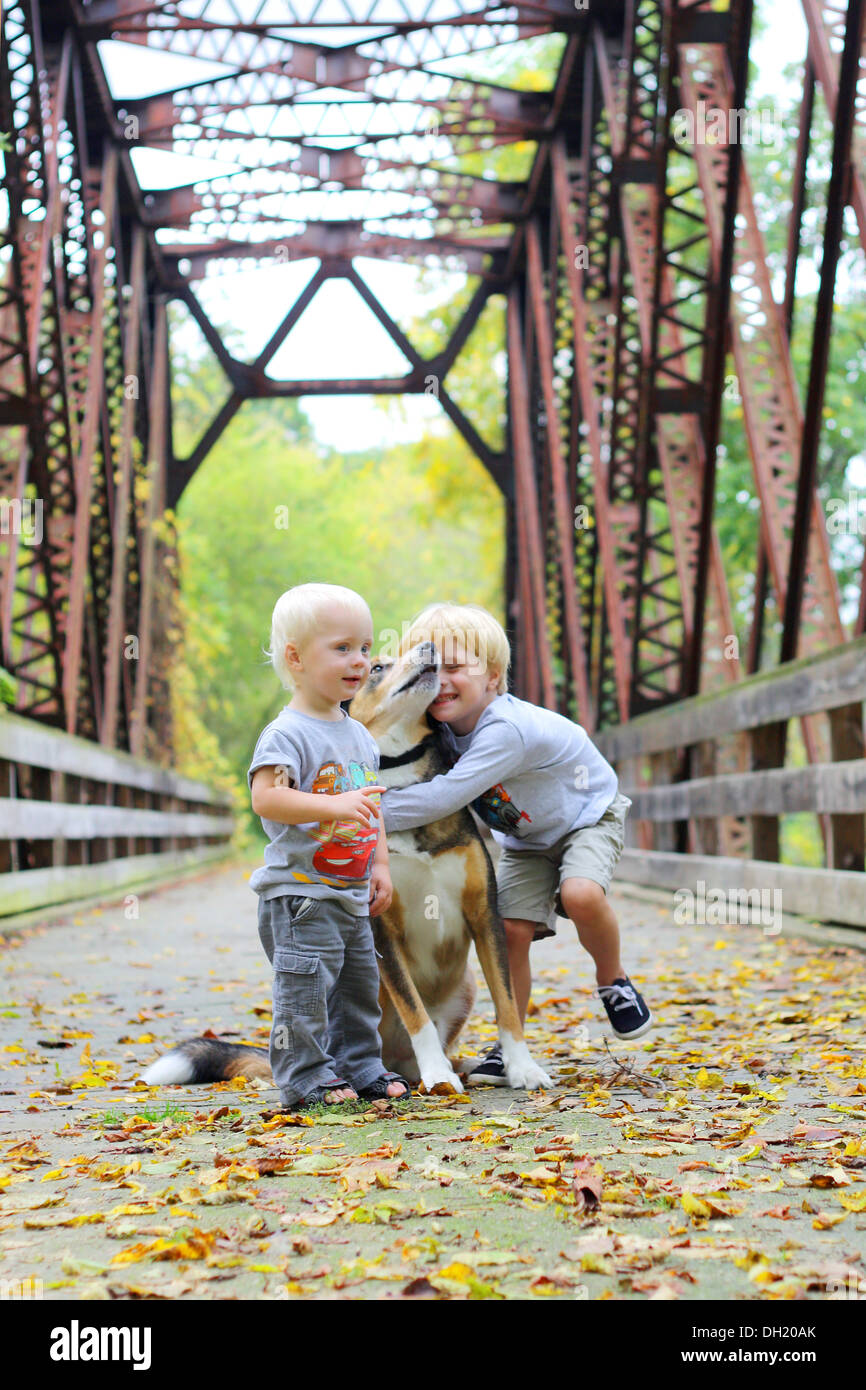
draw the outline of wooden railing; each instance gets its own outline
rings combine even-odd
[[[223,854],[235,826],[227,798],[204,784],[119,751],[115,751],[20,717],[0,711],[0,918],[52,905],[119,891]]]
[[[699,879],[720,889],[779,890],[784,894],[784,910],[824,921],[866,927],[866,760],[864,756],[864,701],[866,697],[866,636],[829,652],[761,673],[719,691],[690,699],[598,734],[595,742],[619,773],[621,790],[632,799],[626,849],[616,872],[621,879],[658,887],[690,890]],[[826,818],[825,867],[818,868],[780,862],[779,817],[805,811]],[[787,722],[809,715],[827,718],[833,762],[786,767]],[[751,829],[751,858],[724,857],[717,853],[719,823],[723,817],[745,818]],[[723,740],[746,737],[750,746],[750,772],[715,775],[714,768]],[[687,775],[697,767],[701,776]]]

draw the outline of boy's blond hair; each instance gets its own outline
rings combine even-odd
[[[510,659],[510,646],[503,628],[492,614],[480,605],[468,604],[434,603],[425,608],[412,620],[400,643],[399,654],[403,655],[419,642],[433,641],[441,656],[443,652],[443,638],[452,638],[461,645],[468,657],[477,657],[486,669],[496,669],[500,673],[496,694],[507,694]]]
[[[371,617],[368,605],[360,595],[346,587],[325,583],[308,583],[295,586],[284,592],[276,602],[272,616],[270,647],[267,652],[276,673],[284,688],[293,691],[295,687],[285,657],[286,644],[291,642],[300,650],[315,632],[326,609],[336,605],[347,609],[355,616],[365,620]]]

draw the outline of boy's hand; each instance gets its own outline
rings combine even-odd
[[[382,786],[370,785],[352,791],[323,797],[326,807],[326,812],[320,819],[332,821],[342,820],[357,821],[365,830],[376,823],[380,814],[378,801],[374,799],[372,793],[381,793],[386,789]]]
[[[370,877],[370,917],[383,913],[390,906],[393,895],[393,887],[388,867],[374,860]]]

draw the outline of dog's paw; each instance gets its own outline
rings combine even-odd
[[[512,1088],[530,1090],[554,1086],[554,1082],[546,1072],[532,1059],[525,1041],[518,1041],[503,1030],[500,1035],[504,1067],[507,1083]]]
[[[530,1059],[506,1065],[506,1077],[510,1088],[531,1090],[552,1087],[555,1083],[551,1078],[540,1066]]]
[[[462,1093],[464,1089],[463,1085],[456,1073],[450,1067],[433,1069],[423,1074],[420,1089],[422,1094],[443,1094]]]
[[[421,1078],[422,1088],[429,1094],[438,1088],[447,1087],[452,1092],[463,1092],[463,1086],[459,1078],[451,1066],[443,1050],[442,1044],[434,1024],[429,1020],[411,1039]]]

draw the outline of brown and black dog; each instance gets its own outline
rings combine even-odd
[[[469,810],[465,807],[431,824],[387,836],[394,891],[391,907],[372,921],[382,983],[380,1028],[384,1065],[431,1090],[436,1086],[464,1089],[448,1057],[471,1011],[477,989],[468,951],[473,943],[494,1003],[507,1081],[511,1087],[530,1089],[554,1084],[529,1054],[512,994],[504,931],[497,909],[495,876],[487,849]],[[392,789],[428,780],[448,769],[437,730],[425,713],[439,689],[439,657],[433,644],[425,641],[401,657],[377,657],[368,678],[350,704],[350,714],[366,726],[380,748],[380,784]],[[211,1082],[240,1074],[271,1078],[267,1050],[196,1037],[183,1043],[151,1065],[143,1076],[148,1084]]]

